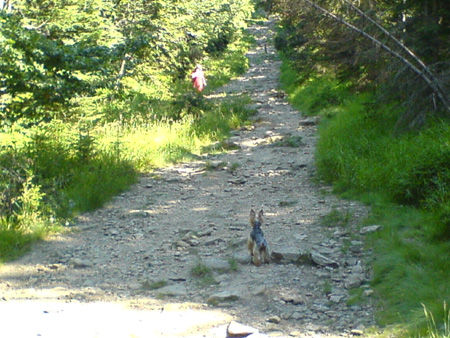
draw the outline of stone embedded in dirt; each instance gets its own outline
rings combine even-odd
[[[284,261],[289,261],[291,262],[296,260],[297,259],[297,255],[296,253],[288,252],[283,252],[283,253],[275,251],[272,251],[271,254],[271,258],[274,263],[281,263]]]
[[[177,282],[183,282],[187,281],[187,278],[186,278],[182,276],[172,276],[168,278],[170,281]]]
[[[271,323],[278,324],[281,322],[281,318],[278,316],[272,316],[268,318],[267,321],[267,322]]]
[[[226,150],[236,150],[241,149],[241,146],[238,144],[229,140],[225,140],[221,142],[221,144],[222,148]]]
[[[345,288],[347,289],[351,289],[359,287],[365,281],[365,277],[364,274],[351,274],[346,280],[344,284]]]
[[[305,251],[300,251],[295,252],[289,251],[272,251],[271,254],[272,261],[275,263],[284,264],[289,264],[308,265],[312,264],[311,254]]]
[[[207,229],[209,230],[199,231],[197,234],[198,237],[206,237],[212,235],[213,231],[213,229]]]
[[[360,253],[363,249],[364,243],[360,241],[351,241],[349,250],[354,253]]]
[[[228,243],[229,247],[234,248],[242,248],[246,247],[247,242],[247,238],[235,238],[228,241]],[[239,227],[242,229],[242,226]]]
[[[210,304],[219,304],[225,302],[232,302],[238,300],[241,296],[240,292],[234,291],[225,290],[225,291],[220,292],[213,295],[208,298],[207,303]]]
[[[242,185],[246,183],[248,181],[244,178],[235,178],[237,179],[232,179],[228,180],[228,183],[236,185]]]
[[[116,229],[112,229],[109,231],[109,235],[113,236],[117,236],[120,235],[120,231]]]
[[[302,319],[306,317],[305,312],[301,311],[294,311],[293,313],[289,315],[289,319],[298,320]]]
[[[300,305],[305,303],[305,301],[302,296],[298,295],[286,294],[284,294],[279,298],[286,303],[290,303],[294,305]]]
[[[345,297],[345,295],[341,294],[330,294],[329,296],[329,300],[334,303],[340,303]]]
[[[252,295],[257,296],[261,296],[265,295],[267,291],[267,287],[264,285],[261,285],[257,286],[253,286],[250,291]]]
[[[149,216],[149,213],[147,211],[143,210],[131,210],[128,212],[128,216],[136,218],[145,218]]]
[[[211,270],[222,271],[226,272],[226,271],[230,270],[230,265],[228,260],[214,257],[210,258],[208,258],[204,260],[203,259],[203,264]]]
[[[370,225],[372,226],[367,226],[360,229],[360,233],[361,235],[365,235],[371,233],[379,231],[382,227],[381,225]]]
[[[259,330],[250,326],[245,325],[237,322],[235,321],[231,321],[227,328],[227,338],[236,338],[247,337],[253,334],[258,333],[259,333]]]
[[[73,258],[69,263],[73,268],[87,268],[92,266],[93,265],[92,262],[86,259]]]
[[[191,246],[198,246],[200,243],[200,239],[199,241],[198,237],[193,234],[189,234],[185,236],[184,236],[181,241],[186,243],[190,245]]]
[[[354,329],[352,331],[351,329],[351,334],[354,335],[359,336],[363,335],[364,332],[362,330]]]
[[[243,250],[236,252],[233,255],[234,260],[239,263],[242,264],[249,264],[251,261],[251,257],[248,250],[244,249]]]
[[[309,119],[304,119],[299,121],[299,126],[314,126],[318,123],[318,119],[316,118],[314,118]]]
[[[142,284],[140,283],[133,282],[129,284],[128,283],[128,288],[131,290],[138,290],[142,289]]]
[[[174,246],[178,249],[188,248],[191,247],[191,244],[186,242],[186,241],[181,240],[174,242]]]
[[[180,284],[172,284],[174,285],[170,285],[157,289],[156,293],[160,296],[183,296],[187,294],[187,290],[185,286]]]
[[[203,244],[206,246],[210,246],[225,242],[226,241],[221,238],[215,238],[204,242]]]
[[[363,294],[365,297],[369,297],[373,295],[374,291],[372,289],[368,289],[364,291]]]
[[[328,266],[334,268],[338,268],[339,266],[339,264],[335,261],[315,251],[311,253],[311,258],[314,263],[320,266]]]

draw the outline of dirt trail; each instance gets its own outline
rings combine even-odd
[[[251,66],[248,72],[220,90],[213,96],[250,95],[258,112],[252,126],[235,132],[229,141],[236,149],[220,155],[209,156],[197,162],[178,165],[144,177],[127,192],[115,198],[104,208],[80,217],[72,233],[58,235],[37,244],[29,254],[0,268],[0,337],[225,337],[225,325],[233,320],[252,326],[271,336],[340,336],[364,334],[366,328],[373,324],[373,313],[370,303],[371,291],[366,282],[369,276],[364,265],[364,232],[375,230],[367,227],[360,231],[358,224],[367,211],[355,203],[339,200],[328,193],[329,189],[314,182],[315,121],[302,118],[287,102],[278,88],[280,62],[271,42],[272,32],[269,23],[250,28],[259,45],[248,54]],[[258,267],[251,265],[245,242],[249,233],[248,216],[251,208],[262,208],[267,216],[263,230],[277,261]],[[358,292],[348,292],[355,287]]]

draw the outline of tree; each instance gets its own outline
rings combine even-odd
[[[170,99],[170,87],[178,81],[183,80],[196,62],[200,62],[205,56],[222,52],[242,27],[244,19],[251,13],[251,0],[232,1],[218,0],[195,1],[141,0],[44,0],[40,1],[16,0],[2,2],[0,9],[1,20],[0,43],[0,77],[1,113],[4,120],[11,121],[24,117],[36,120],[87,112],[81,106],[85,104],[98,107],[113,100],[127,100],[144,93],[148,100]]]
[[[300,42],[303,46],[314,45],[315,55],[323,55],[320,59],[314,58],[319,63],[327,59],[336,64],[342,74],[359,75],[360,79],[370,80],[369,84],[382,83],[387,87],[397,86],[397,90],[389,90],[392,99],[409,103],[407,113],[398,120],[407,120],[406,125],[422,124],[429,112],[433,111],[450,113],[449,85],[447,75],[450,68],[447,56],[449,48],[433,48],[435,39],[426,40],[416,36],[407,28],[406,22],[422,16],[422,12],[413,11],[399,16],[397,12],[399,2],[390,3],[390,1],[376,2],[362,1],[359,8],[348,0],[343,0],[331,3],[318,0],[305,0],[301,2],[278,0],[276,4],[278,9],[290,25],[301,27],[301,31],[306,38]],[[436,14],[428,14],[438,32],[437,36],[442,43],[448,44],[450,32],[442,22],[447,22],[450,11],[445,10],[448,6],[436,0],[437,7],[442,15],[439,20],[434,19]],[[312,22],[311,28],[305,28],[299,17]],[[428,47],[433,49],[435,54],[431,59],[426,51]],[[392,55],[397,61],[392,62]],[[285,13],[284,8],[290,8]],[[386,79],[390,79],[388,86]],[[385,51],[388,55],[380,52]]]

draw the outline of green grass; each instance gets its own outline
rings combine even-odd
[[[196,278],[200,286],[207,286],[212,285],[217,283],[213,275],[213,273],[211,269],[202,263],[198,263],[198,264],[194,266],[191,270],[191,275]]]
[[[115,123],[106,123],[100,126],[91,125],[75,128],[70,124],[56,121],[30,130],[24,136],[22,132],[11,131],[1,134],[0,160],[1,166],[9,169],[0,172],[0,196],[2,203],[0,207],[0,230],[2,234],[0,249],[0,259],[13,258],[24,252],[30,243],[45,236],[58,223],[63,224],[77,214],[98,208],[114,196],[123,191],[136,181],[138,173],[148,173],[154,169],[179,162],[197,159],[203,152],[213,150],[209,145],[225,140],[231,130],[243,125],[254,112],[246,108],[249,98],[235,98],[222,102],[209,102],[198,116],[187,115],[181,119],[145,120],[141,117],[121,124]],[[237,166],[233,165],[232,169],[236,170]],[[23,201],[26,196],[29,200]]]
[[[424,310],[424,314],[427,322],[427,332],[424,337],[431,338],[450,338],[450,310],[449,310],[446,302],[444,302],[443,309],[442,325],[437,325],[437,321],[435,319],[435,315],[430,311],[429,311],[425,305],[423,306]]]
[[[79,100],[77,111],[85,117],[75,120],[56,120],[33,127],[26,126],[30,121],[20,121],[0,131],[0,166],[5,169],[0,172],[0,261],[16,258],[25,252],[32,242],[40,239],[71,220],[78,214],[98,208],[134,183],[140,173],[151,173],[154,169],[180,162],[194,160],[206,152],[226,151],[225,147],[214,148],[212,144],[223,144],[230,131],[243,125],[254,112],[246,107],[251,100],[247,97],[226,97],[220,100],[208,100],[205,96],[248,68],[248,61],[243,55],[254,41],[246,37],[234,41],[220,57],[207,57],[203,63],[207,71],[208,85],[203,95],[193,94],[191,82],[186,79],[164,86],[164,78],[158,78],[161,83],[156,89],[154,83],[123,83],[131,91],[128,97],[118,97],[104,92],[97,101]]]
[[[96,130],[99,147],[107,152],[116,153],[122,158],[132,164],[134,168],[140,172],[148,172],[155,168],[166,166],[174,163],[196,159],[204,152],[213,150],[210,145],[218,141],[222,141],[229,135],[230,131],[244,125],[248,118],[255,112],[246,107],[249,102],[249,98],[236,98],[221,102],[208,102],[208,110],[202,111],[198,118],[188,115],[178,120],[145,121],[137,120],[120,125],[115,124],[107,124]]]
[[[168,285],[168,282],[164,280],[161,280],[157,281],[144,281],[142,284],[142,288],[145,290],[155,290],[164,287]]]
[[[289,136],[273,143],[272,145],[274,146],[281,147],[288,147],[297,148],[303,146],[304,144],[301,136]]]
[[[333,207],[331,211],[327,214],[322,217],[320,223],[323,226],[331,227],[335,227],[339,226],[344,227],[348,225],[350,221],[352,216],[350,212],[347,210],[344,211],[336,209],[336,207]]]
[[[6,229],[2,224],[0,231],[0,253],[2,253],[2,256],[0,260],[0,263],[4,261],[11,260],[17,258],[25,252],[27,251],[31,243],[34,241],[43,238],[38,233],[32,234],[24,234],[21,232],[16,230]]]
[[[395,124],[402,111],[398,106],[377,104],[377,93],[353,93],[349,84],[341,84],[333,79],[332,70],[325,76],[316,76],[311,79],[305,79],[284,65],[283,78],[292,103],[308,114],[318,114],[322,116],[319,131],[320,135],[316,153],[316,161],[318,169],[318,179],[334,184],[334,192],[347,199],[358,199],[371,207],[371,215],[363,224],[382,224],[382,230],[367,237],[367,244],[373,251],[373,285],[377,306],[377,320],[380,325],[389,327],[386,331],[396,329],[396,336],[426,336],[427,320],[423,314],[422,304],[433,313],[437,329],[445,325],[446,314],[441,304],[450,300],[450,173],[450,127],[448,121],[431,121],[422,131],[396,133]],[[333,209],[322,221],[328,225],[347,221],[348,217]]]
[[[427,238],[426,228],[435,222],[433,214],[410,207],[400,207],[393,205],[384,205],[373,208],[372,219],[383,225],[383,230],[374,235],[369,239],[374,250],[375,260],[373,264],[374,278],[372,282],[374,289],[380,300],[380,310],[377,316],[380,324],[384,325],[400,323],[406,324],[410,323],[419,324],[418,327],[424,327],[421,304],[425,304],[429,309],[441,317],[442,313],[442,301],[448,299],[450,295],[450,285],[444,281],[450,280],[450,271],[448,267],[450,256],[450,242],[437,242]]]

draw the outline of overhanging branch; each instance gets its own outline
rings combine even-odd
[[[352,4],[350,4],[347,0],[343,0],[361,15],[368,19],[392,39],[418,63],[422,69],[420,69],[403,56],[373,36],[353,25],[344,19],[334,14],[310,0],[304,0],[306,3],[342,24],[357,32],[404,63],[407,67],[420,76],[432,90],[439,99],[448,112],[450,113],[450,104],[445,91],[439,84],[435,76],[423,62],[411,51],[385,29]]]

